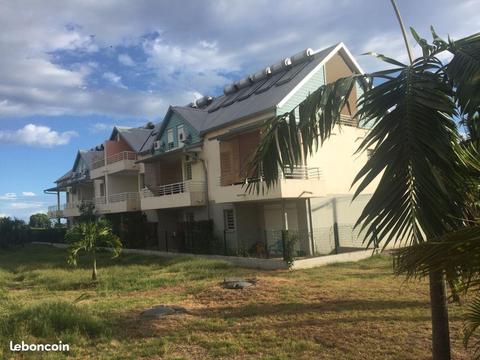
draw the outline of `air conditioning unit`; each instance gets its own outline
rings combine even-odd
[[[160,150],[161,146],[161,142],[158,140],[154,142],[154,150]]]

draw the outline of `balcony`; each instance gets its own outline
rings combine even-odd
[[[76,217],[81,215],[80,209],[80,206],[84,205],[93,204],[93,200],[80,200],[82,201],[77,201],[69,203],[64,204],[63,207],[63,216],[66,217]]]
[[[57,205],[53,205],[55,206],[49,206],[48,209],[47,214],[49,218],[56,218],[63,217],[63,206],[60,206],[60,210]]]
[[[141,209],[144,210],[175,208],[206,205],[206,183],[202,181],[194,181],[191,180],[187,181],[157,186],[149,189],[145,189],[142,191],[141,204]]]
[[[138,171],[139,167],[136,163],[137,157],[137,153],[130,151],[123,151],[103,159],[92,162],[90,173],[90,178],[98,178],[103,176],[106,174],[112,174],[122,172],[131,172]]]
[[[263,178],[248,178],[241,182],[222,186],[222,179],[220,178],[217,186],[213,192],[212,197],[218,203],[225,203],[249,201],[283,199],[305,198],[326,196],[325,189],[321,177],[320,169],[316,167],[296,166],[292,171],[288,171],[284,174],[281,172],[277,184],[270,188],[257,194],[255,191],[247,192],[247,184],[254,182],[263,182]]]
[[[97,212],[101,214],[110,213],[115,213],[135,211],[140,211],[140,200],[138,192],[124,192],[110,195],[107,197],[104,196],[95,198],[95,207]]]

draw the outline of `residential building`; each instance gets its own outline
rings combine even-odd
[[[225,252],[277,256],[281,255],[286,229],[295,239],[294,251],[298,257],[361,246],[352,225],[374,189],[373,183],[359,200],[350,205],[353,177],[367,160],[367,154],[355,154],[356,149],[369,129],[360,126],[352,115],[356,112],[356,100],[362,93],[365,84],[357,83],[349,100],[349,107],[342,110],[342,125],[335,128],[329,140],[313,155],[303,159],[302,165],[284,172],[274,187],[262,193],[246,192],[246,184],[263,179],[248,173],[246,167],[262,136],[263,124],[270,118],[291,111],[313,91],[325,84],[362,71],[343,43],[316,52],[308,49],[225,86],[223,95],[217,97],[205,96],[186,106],[171,106],[160,125],[137,129],[115,128],[103,147],[102,156],[92,163],[90,177],[93,181],[96,207],[99,214],[123,213],[141,211],[149,221],[156,224],[159,249],[186,251],[184,232],[189,223],[207,221],[212,222],[214,236]]]
[[[96,149],[78,151],[72,169],[55,181],[56,186],[45,190],[46,193],[55,193],[57,196],[57,204],[48,208],[48,215],[52,218],[66,218],[69,222],[73,222],[80,214],[80,207],[85,204],[94,204],[94,189],[93,182],[90,176],[90,172],[91,164],[102,156],[104,150],[100,147]],[[65,193],[66,202],[61,205],[61,192]]]

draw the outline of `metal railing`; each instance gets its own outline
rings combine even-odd
[[[318,167],[296,166],[291,170],[287,169],[283,172],[279,169],[279,179],[290,180],[320,180],[321,176],[321,172]],[[249,177],[233,182],[228,185],[240,185],[264,181],[263,174],[258,177]],[[220,176],[219,179],[219,184],[222,185],[224,177]]]
[[[286,169],[280,174],[279,179],[290,179],[309,180],[307,179],[316,180],[320,180],[320,169],[317,167],[297,166],[292,169]]]
[[[82,205],[94,204],[93,203],[95,202],[92,200],[79,200],[81,201],[68,202],[70,203],[63,204],[63,208],[66,209],[72,209],[77,208]]]
[[[205,182],[201,181],[194,181],[190,180],[188,181],[180,182],[169,184],[161,185],[144,189],[143,188],[142,195],[144,197],[150,197],[163,196],[182,193],[189,192],[200,192],[205,191],[206,186]]]
[[[345,115],[341,114],[340,117],[339,124],[348,126],[357,127],[358,127],[359,123],[357,118],[354,117],[349,115]]]
[[[92,162],[92,166],[91,164],[92,169],[97,169],[104,166],[105,166],[106,163],[108,165],[119,161],[126,160],[133,160],[133,161],[137,160],[137,155],[135,152],[129,151],[123,151],[110,156],[105,159],[96,160]]]
[[[137,155],[135,152],[129,151],[123,151],[110,156],[106,158],[107,165],[110,164],[120,161],[125,160],[137,160]]]
[[[108,196],[108,202],[111,203],[127,201],[132,200],[134,201],[139,199],[139,193],[137,192],[123,192],[125,193],[121,193],[113,194]]]
[[[92,170],[93,169],[97,169],[102,167],[105,166],[105,161],[104,159],[100,159],[100,160],[93,161],[91,165]]]
[[[104,196],[100,196],[102,197],[96,197],[94,200],[95,205],[99,205],[106,204],[106,197]]]

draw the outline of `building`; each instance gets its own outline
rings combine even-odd
[[[360,127],[351,114],[355,112],[356,100],[362,93],[364,84],[358,83],[349,99],[350,109],[342,110],[342,126],[335,129],[330,138],[313,156],[303,159],[302,165],[282,175],[277,185],[267,192],[259,194],[246,192],[245,184],[252,181],[262,181],[246,173],[245,168],[262,135],[262,126],[265,120],[292,110],[312,92],[321,86],[345,76],[363,72],[343,43],[316,52],[308,49],[225,86],[223,95],[217,97],[205,96],[186,106],[170,106],[161,124],[134,129],[115,128],[103,147],[92,156],[89,168],[89,187],[93,190],[95,206],[99,215],[124,214],[141,211],[149,223],[156,227],[156,247],[170,251],[200,251],[219,252],[257,256],[280,256],[285,248],[285,234],[287,229],[296,257],[327,253],[362,246],[353,225],[373,190],[371,186],[359,200],[351,204],[353,178],[367,159],[367,154],[353,155],[368,129]],[[210,240],[194,236],[189,224],[209,222],[212,226]],[[66,205],[51,209],[51,215],[56,216],[77,199],[68,194]],[[62,186],[68,193],[74,188]]]

